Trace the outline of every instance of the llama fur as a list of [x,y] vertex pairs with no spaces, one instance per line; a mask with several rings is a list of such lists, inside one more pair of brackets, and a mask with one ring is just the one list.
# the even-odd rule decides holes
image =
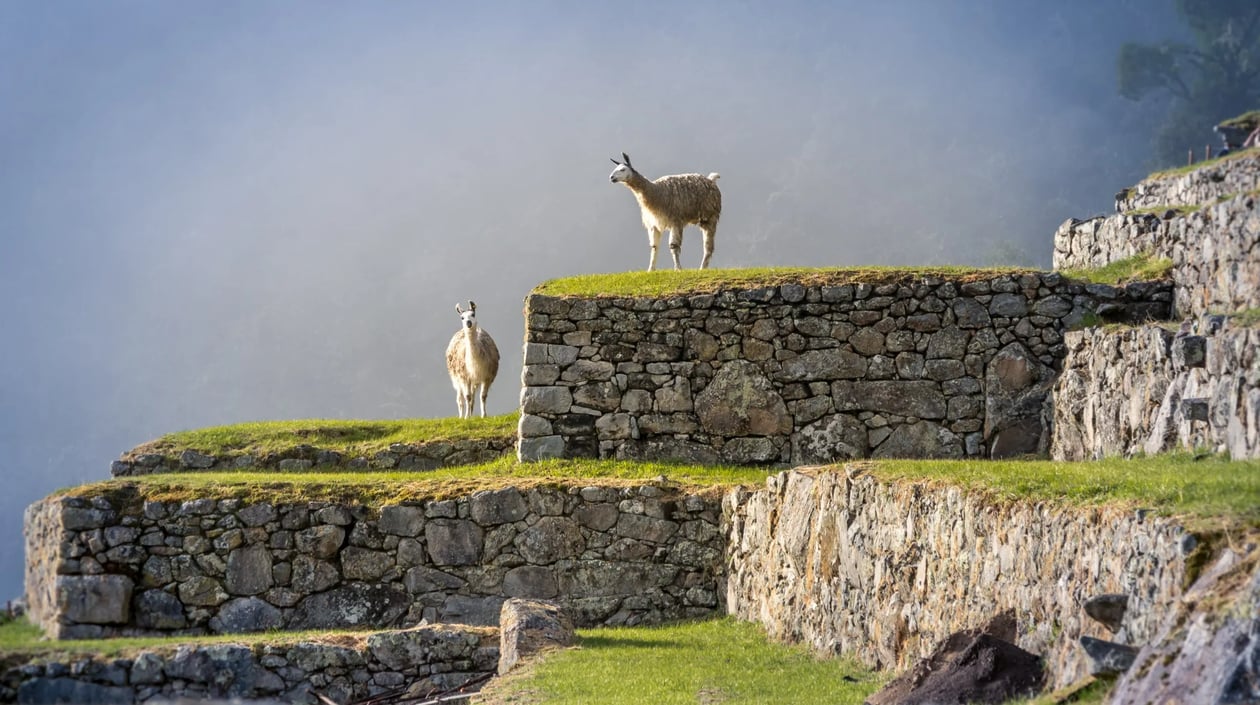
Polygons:
[[468,310],[464,310],[457,304],[455,308],[461,319],[461,328],[452,338],[446,350],[447,368],[455,391],[460,418],[471,418],[476,395],[479,389],[481,402],[481,416],[486,418],[486,402],[489,390],[497,374],[500,358],[499,350],[489,333],[479,327],[475,316],[476,306],[470,299]]
[[647,231],[651,250],[648,271],[654,270],[660,237],[664,230],[670,231],[669,245],[675,270],[680,269],[679,255],[682,243],[684,228],[688,225],[697,225],[703,233],[704,254],[699,268],[707,269],[713,252],[717,226],[721,211],[721,193],[716,183],[720,175],[715,172],[705,176],[698,173],[663,176],[653,180],[647,179],[633,167],[627,154],[623,153],[623,161],[612,160],[617,166],[610,175],[610,182],[624,184],[634,195],[640,207],[643,225]]

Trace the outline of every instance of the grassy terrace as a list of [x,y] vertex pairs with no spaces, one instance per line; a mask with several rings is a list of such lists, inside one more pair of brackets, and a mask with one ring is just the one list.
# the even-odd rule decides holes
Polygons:
[[382,420],[307,420],[254,422],[184,431],[169,434],[133,449],[128,456],[150,453],[172,456],[189,449],[217,456],[253,455],[264,456],[282,452],[301,444],[337,451],[347,456],[368,455],[385,450],[392,444],[498,438],[515,435],[519,414],[515,412],[499,416],[461,420],[457,418]]
[[1141,254],[1115,261],[1102,267],[1086,269],[1068,269],[1061,272],[1066,277],[1090,283],[1117,285],[1133,282],[1162,280],[1170,275],[1173,264],[1169,258],[1156,258],[1148,253]]
[[1164,179],[1183,175],[1207,167],[1214,166],[1234,160],[1255,157],[1260,155],[1260,148],[1249,148],[1248,149],[1235,151],[1223,156],[1212,159],[1152,173],[1146,177],[1146,180]]
[[1004,275],[1028,273],[1037,271],[1025,268],[940,267],[871,267],[825,268],[783,267],[732,269],[638,271],[619,273],[583,275],[547,281],[536,287],[532,293],[555,296],[614,297],[654,297],[714,293],[726,290],[752,289],[793,283],[805,286],[834,286],[858,283],[877,285],[893,283],[909,283],[931,277],[961,282],[985,280]]

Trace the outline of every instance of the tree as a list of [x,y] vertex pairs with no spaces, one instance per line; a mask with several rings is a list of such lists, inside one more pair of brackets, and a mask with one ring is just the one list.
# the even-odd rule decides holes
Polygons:
[[1185,160],[1187,151],[1215,141],[1210,129],[1219,122],[1260,105],[1260,3],[1255,0],[1176,0],[1176,10],[1188,27],[1193,44],[1169,40],[1153,44],[1127,43],[1121,47],[1117,62],[1119,94],[1133,101],[1161,98],[1165,100],[1167,114],[1155,137],[1156,157],[1165,165]]

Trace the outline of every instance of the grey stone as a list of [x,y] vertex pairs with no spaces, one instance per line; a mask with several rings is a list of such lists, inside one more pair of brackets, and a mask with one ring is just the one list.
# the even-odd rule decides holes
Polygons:
[[387,552],[352,546],[341,551],[341,561],[342,573],[345,579],[352,580],[374,581],[379,579],[393,568],[393,557]]
[[838,411],[851,411],[866,410],[927,419],[941,419],[945,417],[947,408],[945,398],[937,384],[931,381],[839,381],[832,385],[833,401]]
[[1172,348],[1173,364],[1181,369],[1205,367],[1207,354],[1207,339],[1202,336],[1189,335],[1174,338]]
[[328,562],[307,556],[300,555],[293,560],[291,582],[293,588],[305,594],[322,591],[340,582],[340,575],[335,566]]
[[573,512],[574,519],[588,528],[598,531],[604,531],[613,527],[620,515],[618,508],[611,504],[598,503],[581,505]]
[[436,565],[473,565],[480,562],[484,532],[481,527],[471,521],[448,519],[435,519],[428,522],[425,527],[426,543],[431,560]]
[[572,392],[572,405],[593,409],[604,412],[614,411],[619,408],[621,401],[621,393],[616,383],[607,381],[584,383]]
[[756,364],[737,360],[724,364],[712,381],[697,397],[697,413],[702,428],[708,433],[723,436],[757,436],[786,435],[792,431],[792,419],[782,398],[774,389],[773,385]]
[[868,449],[867,428],[862,422],[847,414],[835,414],[803,427],[798,433],[792,436],[793,449],[792,456],[795,462],[803,464],[831,463],[846,459],[866,457]]
[[1127,609],[1128,601],[1128,595],[1122,594],[1103,594],[1091,598],[1084,603],[1083,607],[1088,616],[1103,625],[1110,631],[1114,633],[1120,630]]
[[994,296],[989,305],[989,312],[994,316],[1017,318],[1026,315],[1028,311],[1028,303],[1026,298],[1022,295],[1010,293],[1001,293]]
[[184,450],[180,456],[180,466],[192,469],[206,469],[210,468],[214,465],[215,461],[214,457],[191,450]]
[[580,554],[585,547],[585,542],[580,527],[573,520],[562,517],[543,517],[520,534],[516,539],[515,544],[522,558],[531,563],[539,565],[551,564],[561,559],[573,557]]
[[136,597],[135,608],[135,626],[145,629],[165,630],[170,629],[183,629],[188,625],[183,606],[178,597],[163,590],[154,590],[143,591]]
[[520,491],[513,487],[500,490],[478,492],[471,497],[469,505],[471,518],[483,526],[489,526],[519,521],[527,515],[527,504]]
[[385,534],[406,537],[418,537],[422,531],[425,517],[423,508],[418,506],[396,505],[382,507],[377,525],[378,529]]
[[248,505],[237,511],[236,515],[245,526],[254,527],[260,527],[265,525],[270,522],[276,521],[278,514],[276,509],[271,503],[260,503]]
[[418,566],[408,570],[404,578],[404,584],[409,592],[415,594],[451,590],[457,590],[463,587],[467,582],[463,579],[445,572],[424,566]]
[[499,613],[505,598],[497,596],[482,596],[452,595],[447,597],[439,610],[439,619],[446,623],[462,624],[478,626],[494,626],[498,624]]
[[618,535],[659,544],[664,543],[677,532],[678,524],[673,521],[641,515],[626,514],[622,513],[619,518],[614,531]]
[[272,586],[272,555],[264,545],[252,545],[234,550],[228,556],[226,574],[224,584],[228,593],[235,595],[254,595],[263,593]]
[[135,584],[127,576],[106,574],[84,576],[62,575],[56,577],[56,594],[57,608],[67,621],[91,624],[125,624],[129,622],[132,593]]
[[216,606],[227,600],[229,596],[223,589],[221,584],[212,578],[204,576],[196,576],[179,583],[178,592],[180,601],[187,606]]
[[565,440],[560,435],[554,435],[535,438],[520,438],[518,445],[518,459],[522,462],[529,462],[564,457],[566,448]]
[[552,435],[553,431],[551,422],[545,418],[540,416],[526,414],[521,416],[518,426],[518,433],[521,438],[529,438]]
[[963,449],[961,439],[949,430],[935,423],[928,421],[920,421],[913,424],[902,424],[893,429],[891,435],[876,448],[871,457],[879,458],[963,458]]
[[135,701],[133,690],[127,687],[100,685],[71,678],[35,678],[22,682],[18,687],[16,702],[24,704],[37,705],[64,703],[70,705],[132,705]]
[[1090,659],[1090,674],[1094,676],[1115,676],[1123,673],[1129,669],[1135,661],[1139,650],[1134,647],[1087,636],[1080,636],[1080,643]]
[[965,355],[969,338],[967,332],[955,327],[949,327],[932,334],[929,340],[926,356],[930,359],[960,359]]
[[142,651],[133,660],[129,676],[130,684],[137,685],[156,684],[164,681],[164,659],[150,651]]
[[560,414],[567,413],[573,404],[573,398],[572,393],[568,387],[556,386],[544,386],[534,387],[523,387],[521,394],[521,414]]
[[504,575],[503,584],[503,594],[512,598],[537,598],[546,599],[556,597],[558,593],[556,578],[552,570],[546,567],[526,565],[513,568]]
[[958,327],[964,329],[972,329],[988,327],[992,324],[989,312],[978,302],[974,299],[968,298],[957,298],[953,304],[953,309],[957,322]]
[[869,356],[883,353],[885,348],[885,339],[883,334],[873,328],[864,328],[859,329],[847,339],[857,353],[870,357]]
[[254,597],[232,599],[222,605],[217,613],[209,622],[210,630],[219,633],[241,633],[274,630],[283,627],[283,618],[280,610],[261,599]]
[[556,571],[559,581],[560,593],[575,598],[623,596],[640,594],[651,588],[658,588],[671,584],[679,573],[677,567],[655,564],[629,564],[592,560],[564,561],[557,565]]
[[858,353],[839,349],[809,351],[784,362],[779,378],[786,381],[834,380],[839,379],[859,379],[867,373],[867,359]]
[[401,586],[351,583],[350,584],[307,597],[298,603],[288,621],[287,628],[291,630],[310,629],[325,629],[366,626],[379,627],[393,626],[406,612],[411,600]]
[[576,642],[576,636],[572,620],[554,603],[533,600],[511,599],[503,603],[498,621],[500,625],[500,654],[497,672],[500,676],[508,673],[518,664],[548,650],[567,647]]
[[327,559],[335,556],[345,541],[346,531],[339,526],[329,525],[319,525],[298,532],[295,536],[295,544],[299,552],[309,554],[317,558]]
[[1045,447],[1048,431],[1043,422],[1043,407],[1056,377],[1054,370],[1043,364],[1018,343],[1011,343],[998,352],[987,364],[985,376],[985,436],[991,458],[999,458],[1035,453]]
[[728,440],[722,448],[721,455],[725,462],[740,465],[769,463],[777,460],[782,442],[763,437],[754,438],[733,438]]

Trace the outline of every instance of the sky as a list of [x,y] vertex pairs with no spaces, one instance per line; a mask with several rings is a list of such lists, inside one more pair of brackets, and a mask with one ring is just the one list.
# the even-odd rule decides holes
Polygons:
[[[534,285],[555,277],[646,268],[649,251],[633,196],[609,181],[610,158],[627,151],[645,175],[720,171],[724,202],[712,266],[917,264],[1049,266],[1053,231],[1063,220],[1106,212],[1115,193],[1150,171],[1150,136],[1159,111],[1116,96],[1115,55],[1121,41],[1160,39],[1178,31],[1172,10],[1156,0],[836,0],[832,2],[368,2],[7,0],[0,5],[0,471],[0,602],[22,594],[23,507],[59,488],[108,478],[110,462],[136,444],[181,429],[266,419],[438,417],[456,413],[443,350],[460,323],[454,305],[471,299],[505,357],[488,406],[493,415],[512,411],[519,400],[523,299]],[[686,231],[682,263],[694,268],[702,255],[698,229]]]

